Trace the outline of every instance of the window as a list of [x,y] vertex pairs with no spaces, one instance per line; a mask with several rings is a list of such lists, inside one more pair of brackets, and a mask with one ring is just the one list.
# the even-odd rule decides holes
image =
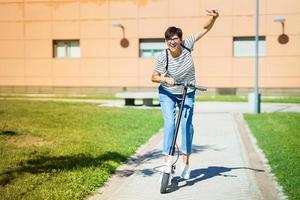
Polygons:
[[140,39],[139,43],[140,45],[140,57],[145,58],[150,58],[154,57],[158,55],[165,49],[166,49],[165,42],[165,40],[163,39]]
[[[255,37],[253,36],[254,37],[248,36],[250,37],[234,37],[233,40],[233,55],[236,57],[254,57],[255,55]],[[266,56],[266,37],[264,36],[259,36],[259,56]]]
[[80,56],[80,45],[79,40],[53,40],[53,57],[56,58],[79,58]]

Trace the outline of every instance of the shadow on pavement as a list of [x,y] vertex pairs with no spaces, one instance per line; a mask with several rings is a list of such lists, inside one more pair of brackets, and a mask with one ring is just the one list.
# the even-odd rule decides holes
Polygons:
[[[209,166],[211,167],[200,169],[196,169],[191,171],[190,178],[189,180],[185,180],[179,177],[178,176],[173,178],[171,187],[169,191],[169,192],[173,192],[180,189],[180,188],[188,186],[191,186],[201,181],[202,181],[218,176],[228,177],[232,177],[233,178],[238,176],[234,175],[230,175],[222,174],[223,173],[229,172],[233,170],[241,170],[239,169],[246,170],[251,170],[257,172],[264,172],[264,170],[251,168],[247,167],[233,167],[233,168],[218,166]],[[183,181],[187,182],[183,185],[178,186],[180,182],[184,182]]]
[[[149,176],[153,176],[155,173],[159,173],[161,171],[158,169],[163,167],[163,159],[164,155],[163,155],[161,150],[156,149],[141,155],[139,155],[131,158],[126,162],[130,169],[122,169],[116,170],[116,174],[121,177],[128,177],[135,173],[140,174],[145,177]],[[214,145],[200,145],[202,146],[197,145],[193,145],[193,154],[201,153],[202,152],[207,150],[220,151],[224,149],[219,149],[214,147]],[[146,168],[138,170],[135,169],[135,167],[141,164],[155,160],[159,160],[157,164],[154,168]],[[174,159],[174,163],[178,154],[176,150]],[[129,166],[133,166],[134,167],[131,167]],[[180,159],[181,155],[179,158]]]

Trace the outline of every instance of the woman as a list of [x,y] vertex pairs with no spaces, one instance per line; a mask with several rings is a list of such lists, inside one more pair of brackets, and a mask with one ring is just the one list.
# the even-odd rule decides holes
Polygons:
[[[175,129],[175,116],[176,104],[180,106],[182,91],[182,86],[175,86],[175,83],[190,82],[195,83],[195,72],[193,60],[191,54],[194,43],[204,36],[212,27],[219,14],[215,8],[211,10],[206,10],[207,14],[210,18],[203,27],[203,29],[194,35],[188,37],[184,40],[182,40],[182,30],[173,26],[168,28],[165,32],[165,37],[167,46],[167,50],[162,52],[156,59],[156,66],[152,76],[152,82],[160,83],[159,90],[159,97],[164,120],[163,137],[163,154],[168,155],[171,145]],[[184,113],[181,119],[182,136],[181,147],[181,151],[183,154],[183,164],[181,168],[181,177],[188,180],[190,176],[189,157],[192,149],[193,129],[192,119],[193,115],[194,101],[195,91],[189,88],[183,112]]]

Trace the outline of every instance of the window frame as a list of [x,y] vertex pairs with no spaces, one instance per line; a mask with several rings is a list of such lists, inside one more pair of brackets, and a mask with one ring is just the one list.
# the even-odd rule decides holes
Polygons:
[[[233,45],[232,50],[232,54],[234,58],[250,58],[255,57],[255,36],[233,36],[232,45]],[[267,43],[266,36],[259,36],[259,57],[266,57],[267,55]],[[237,48],[238,43],[235,42],[243,42],[241,41],[250,42],[251,42],[251,45],[253,45],[253,49],[251,49],[252,51],[241,53],[242,52],[237,53],[238,46]],[[244,43],[243,45],[245,45]]]
[[[140,38],[139,41],[139,58],[154,58],[161,52],[166,49],[165,39],[163,38]],[[147,46],[147,42],[149,46],[153,43],[153,45],[159,47],[161,45],[163,45],[163,48],[144,48],[141,46]],[[147,50],[151,52],[151,55],[149,56],[143,56],[143,50],[146,51],[148,51]]]
[[[55,59],[77,59],[81,57],[81,56],[80,39],[55,39],[53,40],[52,41],[52,57]],[[79,48],[79,55],[77,56],[72,56],[71,53],[72,43],[74,42],[78,42],[78,46],[75,46]],[[59,43],[63,43],[62,42],[66,45],[64,45],[65,56],[58,56],[58,47]]]

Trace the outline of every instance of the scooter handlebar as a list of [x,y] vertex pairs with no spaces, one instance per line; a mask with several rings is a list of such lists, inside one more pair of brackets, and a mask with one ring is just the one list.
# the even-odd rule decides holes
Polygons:
[[184,86],[195,89],[201,91],[207,91],[207,88],[206,88],[202,86],[195,85],[191,83],[175,83],[176,86]]
[[201,91],[207,91],[207,88],[200,86],[194,86],[195,89]]

